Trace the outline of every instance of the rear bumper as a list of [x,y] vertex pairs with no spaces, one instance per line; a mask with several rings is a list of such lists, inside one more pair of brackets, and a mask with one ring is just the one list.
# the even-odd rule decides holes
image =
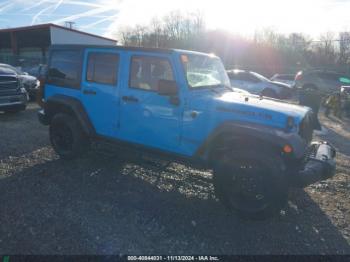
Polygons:
[[335,172],[336,165],[335,160],[336,151],[333,146],[326,142],[322,141],[323,142],[313,142],[308,149],[301,169],[297,173],[294,180],[294,185],[300,187],[305,187],[316,182],[330,178],[334,176]]

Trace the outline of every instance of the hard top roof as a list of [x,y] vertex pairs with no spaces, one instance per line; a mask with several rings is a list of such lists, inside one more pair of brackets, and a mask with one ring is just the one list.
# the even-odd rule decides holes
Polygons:
[[171,54],[175,52],[178,53],[193,54],[210,56],[209,55],[216,57],[215,55],[200,52],[187,50],[178,49],[166,48],[148,48],[144,47],[122,46],[100,45],[82,45],[76,44],[78,45],[66,44],[59,44],[57,45],[53,45],[49,48],[52,50],[61,49],[83,49],[87,48],[106,49],[112,49],[129,51],[150,52],[155,52]]

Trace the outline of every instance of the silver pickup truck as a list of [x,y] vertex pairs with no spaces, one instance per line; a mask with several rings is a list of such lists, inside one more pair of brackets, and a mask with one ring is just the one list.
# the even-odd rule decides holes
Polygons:
[[21,85],[21,83],[16,73],[9,69],[4,68],[0,68],[0,111],[4,111],[6,113],[14,113],[25,110],[27,103],[28,99],[28,95],[25,89]]

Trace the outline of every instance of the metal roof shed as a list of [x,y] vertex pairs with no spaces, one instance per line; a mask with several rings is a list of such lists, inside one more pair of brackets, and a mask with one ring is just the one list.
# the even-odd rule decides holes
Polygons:
[[73,29],[68,28],[50,23],[51,24],[43,24],[31,26],[5,29],[0,29],[0,59],[9,56],[16,57],[18,61],[18,57],[45,58],[49,47],[54,44],[76,44],[99,45],[115,46],[118,42],[116,40],[96,35]]

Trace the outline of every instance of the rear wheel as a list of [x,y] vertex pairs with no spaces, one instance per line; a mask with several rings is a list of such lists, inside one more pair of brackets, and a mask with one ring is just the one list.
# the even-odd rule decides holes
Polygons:
[[215,193],[219,200],[231,211],[237,211],[241,217],[255,220],[264,219],[277,213],[283,208],[287,201],[288,195],[288,191],[287,180],[285,176],[285,167],[282,159],[276,153],[270,152],[258,152],[249,150],[245,151],[227,152],[221,156],[217,164],[214,168],[214,183]]
[[64,159],[71,159],[76,158],[82,155],[88,148],[89,144],[89,140],[87,136],[83,131],[80,125],[75,118],[67,114],[59,113],[54,116],[51,122],[49,130],[50,135],[50,139],[52,146],[57,154]]

